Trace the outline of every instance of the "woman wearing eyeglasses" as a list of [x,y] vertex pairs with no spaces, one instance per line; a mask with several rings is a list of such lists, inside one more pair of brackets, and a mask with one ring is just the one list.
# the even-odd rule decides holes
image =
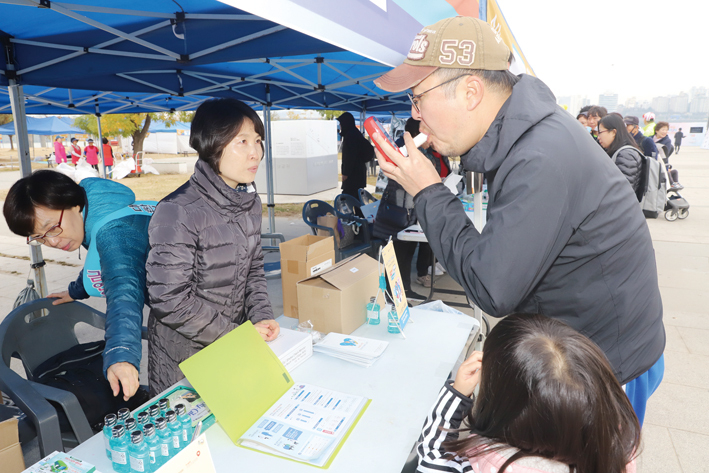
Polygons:
[[622,118],[618,115],[614,114],[610,114],[602,118],[598,126],[598,142],[606,151],[613,161],[629,182],[639,201],[642,200],[642,192],[640,186],[643,156],[634,138],[630,135]]
[[9,191],[4,204],[3,212],[9,228],[14,233],[26,237],[29,245],[44,245],[66,251],[77,251],[83,246],[88,252],[84,267],[77,280],[71,283],[67,291],[51,294],[49,298],[56,298],[55,305],[92,296],[105,297],[107,302],[105,339],[106,344],[103,356],[103,370],[115,397],[122,391],[124,400],[131,398],[139,388],[139,371],[141,356],[141,330],[145,297],[145,263],[148,253],[148,224],[154,207],[136,204],[134,192],[120,183],[98,178],[86,178],[78,185],[70,178],[58,172],[47,170],[40,170],[16,182]]

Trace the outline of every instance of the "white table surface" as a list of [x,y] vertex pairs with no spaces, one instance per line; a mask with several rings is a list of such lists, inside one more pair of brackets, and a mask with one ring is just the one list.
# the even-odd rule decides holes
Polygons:
[[[389,345],[383,355],[373,366],[366,368],[318,353],[291,372],[294,382],[312,383],[319,386],[370,398],[372,401],[327,471],[340,472],[400,472],[419,435],[425,418],[433,404],[439,391],[464,347],[474,323],[472,318],[464,315],[434,312],[413,308],[405,332],[407,338],[387,332],[386,317],[378,326],[364,325],[355,331],[354,335],[388,341]],[[218,423],[205,431],[217,472],[316,472],[315,467],[235,446]],[[93,464],[103,473],[113,472],[105,453],[103,434],[99,433],[70,452],[72,455]],[[278,319],[285,326],[298,322],[282,317]]]

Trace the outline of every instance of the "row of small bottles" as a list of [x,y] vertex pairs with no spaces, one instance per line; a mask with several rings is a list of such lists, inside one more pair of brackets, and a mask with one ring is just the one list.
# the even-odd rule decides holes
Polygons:
[[131,417],[129,409],[125,408],[119,410],[117,414],[109,414],[105,417],[103,430],[107,457],[111,460],[113,469],[118,473],[153,473],[175,455],[190,443],[193,431],[192,423],[184,404],[176,404],[174,410],[168,409],[168,399],[160,399],[159,403],[151,406],[148,410],[138,414],[136,418]]

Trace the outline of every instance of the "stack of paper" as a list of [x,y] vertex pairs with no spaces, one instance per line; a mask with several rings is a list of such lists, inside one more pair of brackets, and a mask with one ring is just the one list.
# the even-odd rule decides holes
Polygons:
[[290,372],[305,361],[312,356],[313,351],[312,346],[312,338],[311,334],[285,328],[281,327],[280,332],[277,338],[267,343],[283,364],[287,371]]
[[382,354],[388,345],[388,342],[349,335],[334,333],[330,333],[313,347],[313,351],[321,353],[367,367],[371,366]]

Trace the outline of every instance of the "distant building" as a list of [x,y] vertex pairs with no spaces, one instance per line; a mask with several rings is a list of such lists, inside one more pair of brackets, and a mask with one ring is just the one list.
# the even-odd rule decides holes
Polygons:
[[678,95],[671,97],[669,101],[669,111],[672,113],[685,113],[688,111],[689,101],[689,96],[683,92]]
[[693,98],[690,104],[690,113],[709,113],[709,97],[704,95],[702,96],[697,96]]
[[655,113],[667,113],[669,110],[670,98],[666,96],[662,97],[653,97],[651,107]]
[[618,94],[605,93],[607,94],[600,95],[599,98],[598,105],[605,107],[609,112],[616,111],[618,103]]
[[627,99],[624,104],[625,106],[625,108],[629,109],[636,108],[637,104],[637,98],[635,97],[631,97]]

